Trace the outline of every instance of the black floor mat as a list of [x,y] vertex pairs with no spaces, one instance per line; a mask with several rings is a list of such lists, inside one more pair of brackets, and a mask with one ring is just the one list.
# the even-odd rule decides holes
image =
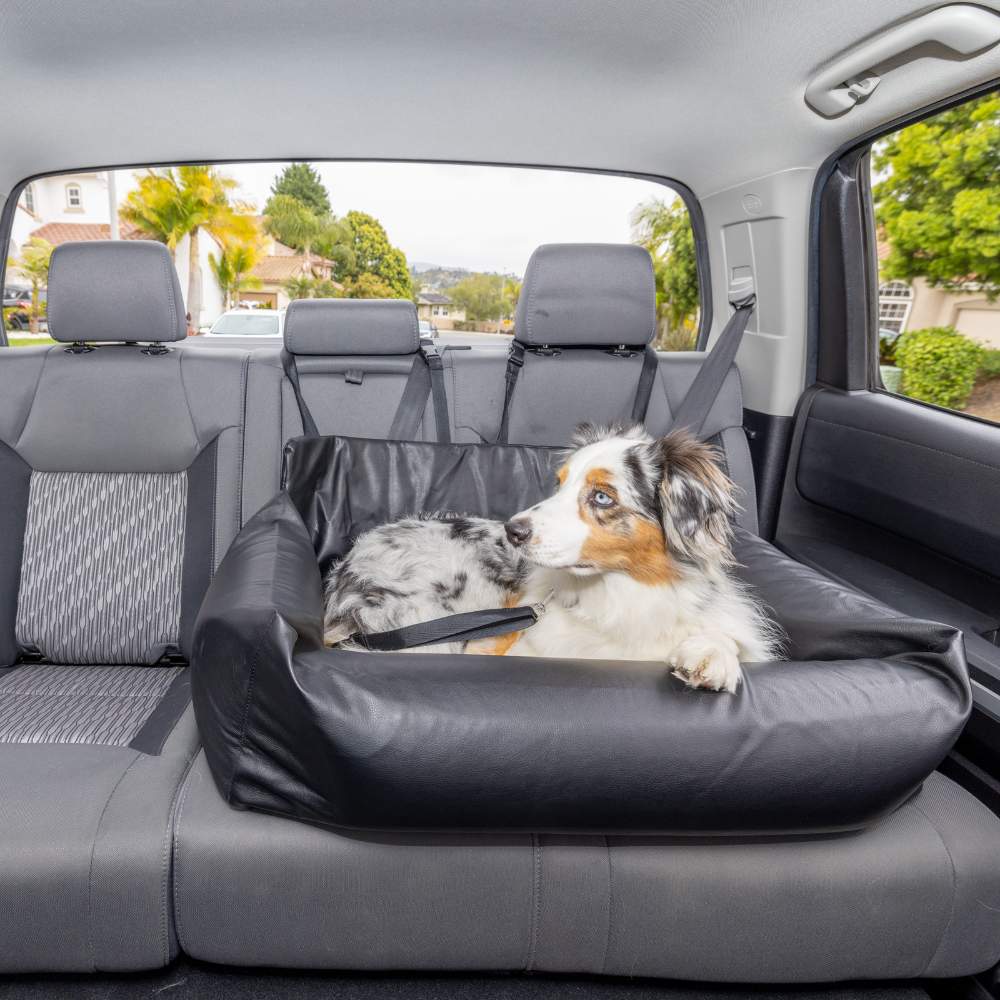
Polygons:
[[858,985],[806,988],[708,986],[640,980],[511,975],[411,975],[292,972],[222,968],[183,959],[167,969],[150,973],[114,976],[59,975],[0,977],[0,995],[6,1000],[200,1000],[372,1000],[574,1000],[736,1000],[745,996],[757,1000],[929,1000],[928,994],[917,985]]

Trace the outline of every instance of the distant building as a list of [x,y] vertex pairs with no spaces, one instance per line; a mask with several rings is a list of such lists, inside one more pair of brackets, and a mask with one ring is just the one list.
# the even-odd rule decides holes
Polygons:
[[449,297],[445,294],[428,290],[421,290],[417,297],[417,309],[418,319],[428,321],[438,328],[446,330],[453,329],[455,323],[465,321],[466,315],[464,308],[455,305]]
[[[935,326],[950,326],[987,347],[1000,348],[1000,301],[990,301],[974,279],[954,289],[933,287],[922,277],[909,283],[897,280],[884,282],[879,287],[878,325],[881,330],[889,330],[896,333]],[[878,242],[878,261],[886,260],[890,249],[887,243]]]

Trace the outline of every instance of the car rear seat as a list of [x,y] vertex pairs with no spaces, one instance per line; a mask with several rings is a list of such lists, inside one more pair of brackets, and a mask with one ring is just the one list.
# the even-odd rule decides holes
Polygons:
[[[131,970],[165,965],[177,951],[171,917],[170,836],[175,794],[198,746],[184,663],[197,610],[213,571],[241,523],[240,476],[246,356],[232,351],[193,354],[163,346],[185,336],[184,308],[167,248],[151,242],[111,242],[61,245],[52,255],[48,294],[49,328],[58,345],[0,351],[0,844],[0,971]],[[93,349],[81,343],[116,340]]]
[[[415,305],[407,300],[318,299],[293,301],[287,311],[284,329],[284,350],[292,357],[303,399],[321,434],[387,438],[414,364],[423,366]],[[273,458],[287,440],[304,433],[303,420],[291,381],[285,376],[281,350],[266,349],[254,351],[249,376],[249,399],[247,418],[248,453],[244,486],[248,516],[269,500],[279,488],[280,463]],[[433,404],[429,397],[413,438],[434,441],[436,432]]]
[[[267,815],[231,810],[219,795],[202,754],[184,782],[175,822],[174,899],[180,945],[193,957],[223,963],[307,968],[540,970],[741,982],[808,982],[844,979],[962,975],[987,969],[1000,955],[1000,820],[951,781],[936,773],[912,800],[865,832],[850,836],[738,841],[630,837],[333,832]],[[627,413],[638,377],[638,360],[613,357],[594,345],[606,343],[608,323],[598,329],[579,311],[582,302],[601,312],[603,295],[615,295],[582,260],[559,274],[560,295],[549,295],[544,272],[525,275],[522,309],[545,308],[564,350],[557,358],[543,358],[517,387],[510,439],[564,444],[577,419],[614,420]],[[505,367],[503,351],[445,351],[455,439],[492,441],[499,427]],[[249,410],[261,439],[247,431],[247,466],[274,453],[275,428],[289,437],[301,428],[277,356],[262,364],[258,355],[251,367]],[[354,336],[325,325],[316,331],[331,371],[310,381],[310,407],[329,392],[341,402],[322,417],[324,432],[386,432],[401,389],[382,401],[377,420],[354,419],[343,379]],[[752,490],[740,421],[739,385],[734,373],[712,418],[734,477]],[[698,363],[697,356],[666,356],[660,361],[659,402],[654,392],[648,423],[653,431],[666,429],[670,403],[681,399]],[[638,290],[626,316],[651,310],[652,281],[635,270],[625,284]],[[652,329],[644,323],[617,326],[622,340],[644,344]],[[646,270],[631,252],[616,266]]]
[[[642,349],[656,337],[655,288],[649,254],[638,246],[606,244],[555,244],[538,247],[528,264],[518,304],[515,328],[517,339],[528,348],[512,399],[508,438],[512,443],[565,446],[578,423],[588,421],[605,425],[629,420],[643,362]],[[476,349],[472,351],[445,350],[444,357],[452,402],[455,440],[493,442],[500,430],[505,390],[506,349]],[[705,436],[718,447],[728,473],[741,489],[739,523],[748,530],[757,531],[756,494],[748,444],[743,427],[742,393],[738,371],[734,366],[706,421]],[[702,355],[693,353],[661,353],[645,422],[652,434],[664,434],[700,367]]]

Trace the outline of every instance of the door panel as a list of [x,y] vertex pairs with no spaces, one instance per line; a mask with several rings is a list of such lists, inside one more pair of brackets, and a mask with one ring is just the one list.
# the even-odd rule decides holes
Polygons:
[[800,406],[776,538],[778,544],[793,556],[912,615],[951,623],[964,629],[978,706],[1000,722],[1000,581],[1000,427],[878,391],[846,391],[817,387],[806,393]]

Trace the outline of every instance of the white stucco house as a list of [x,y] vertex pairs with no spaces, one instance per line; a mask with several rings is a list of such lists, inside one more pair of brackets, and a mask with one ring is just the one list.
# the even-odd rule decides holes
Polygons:
[[[15,258],[24,242],[31,236],[39,237],[56,246],[70,241],[109,240],[111,236],[112,199],[106,171],[62,175],[36,179],[24,189],[16,207],[8,256]],[[196,327],[210,324],[224,309],[224,298],[209,264],[209,253],[219,254],[219,247],[209,234],[202,232],[198,243],[202,277],[202,309],[200,318],[192,317],[192,325]],[[185,303],[188,298],[189,238],[185,237],[176,247],[175,262]],[[147,237],[122,220],[119,224],[119,239],[142,239]],[[10,268],[7,277],[8,284],[19,284],[17,269]]]

